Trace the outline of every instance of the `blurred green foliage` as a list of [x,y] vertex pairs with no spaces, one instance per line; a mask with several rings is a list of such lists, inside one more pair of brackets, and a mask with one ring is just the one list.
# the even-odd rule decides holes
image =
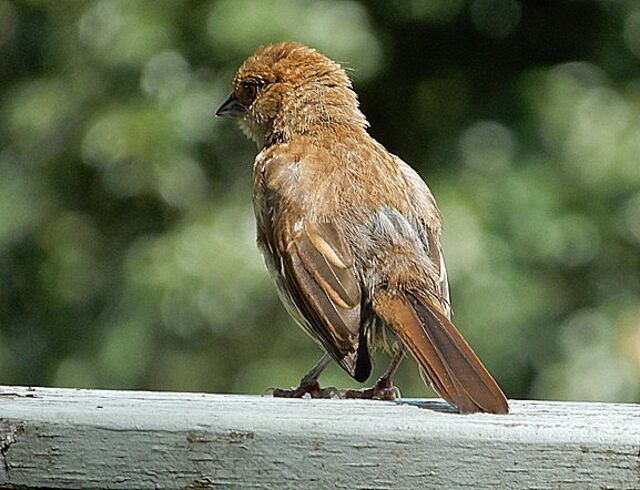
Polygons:
[[[251,198],[251,165],[256,151],[231,122],[212,117],[239,63],[261,43],[298,39],[349,66],[375,138],[416,167],[433,188],[446,219],[445,241],[456,322],[511,397],[595,400],[640,401],[640,9],[636,0],[602,0],[521,2],[514,0],[351,0],[87,1],[0,1],[0,383],[113,388],[191,390],[256,393],[271,385],[292,386],[320,354],[319,348],[296,327],[280,305],[255,246]],[[405,396],[428,396],[412,362],[406,362],[397,380]],[[344,388],[354,384],[333,365],[321,380]],[[377,374],[387,360],[377,355]]]

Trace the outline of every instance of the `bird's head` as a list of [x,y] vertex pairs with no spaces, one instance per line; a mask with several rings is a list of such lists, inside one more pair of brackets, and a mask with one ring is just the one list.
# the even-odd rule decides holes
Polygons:
[[309,134],[315,131],[332,130],[342,125],[349,125],[365,129],[368,123],[358,107],[358,100],[345,70],[338,64],[313,49],[296,42],[286,42],[261,47],[245,60],[236,73],[233,83],[233,91],[216,112],[217,116],[239,117],[242,126],[259,147],[281,141],[286,141],[296,134]]

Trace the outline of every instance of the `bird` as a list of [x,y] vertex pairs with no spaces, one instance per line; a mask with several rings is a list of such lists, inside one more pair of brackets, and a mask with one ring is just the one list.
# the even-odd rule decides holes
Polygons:
[[339,64],[309,46],[291,41],[261,46],[239,66],[232,81],[233,91],[215,112],[217,116],[235,118],[259,149],[253,166],[253,200],[257,229],[257,243],[283,304],[299,326],[321,345],[325,353],[293,389],[272,388],[273,397],[334,397],[335,388],[321,388],[317,377],[333,360],[357,382],[367,381],[373,369],[369,349],[382,346],[392,357],[389,367],[371,388],[342,391],[345,398],[373,398],[391,400],[400,394],[391,380],[407,352],[416,360],[422,379],[459,413],[487,412],[505,415],[509,409],[507,398],[451,320],[449,287],[441,242],[442,217],[432,192],[415,170],[373,138],[346,70]]

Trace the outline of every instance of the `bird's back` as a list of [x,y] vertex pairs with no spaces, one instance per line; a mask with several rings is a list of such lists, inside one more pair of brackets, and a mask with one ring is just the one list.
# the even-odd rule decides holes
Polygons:
[[[255,204],[260,238],[276,229],[283,235],[269,240],[281,242],[299,226],[301,220],[317,223],[332,222],[353,253],[364,293],[372,292],[377,287],[416,287],[427,289],[442,306],[443,311],[449,316],[449,298],[445,267],[440,248],[441,217],[433,196],[425,183],[411,167],[389,152],[364,131],[327,131],[327,134],[313,137],[301,137],[287,143],[273,146],[258,155],[254,171],[256,182]],[[277,220],[280,226],[273,226]]]

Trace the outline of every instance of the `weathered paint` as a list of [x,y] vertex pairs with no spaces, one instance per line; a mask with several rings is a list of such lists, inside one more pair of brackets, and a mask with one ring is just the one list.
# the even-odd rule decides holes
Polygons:
[[0,488],[30,488],[197,489],[222,488],[327,488],[350,489],[482,488],[522,489],[595,488],[640,489],[640,406],[630,404],[570,403],[511,400],[511,415],[459,415],[450,413],[443,402],[433,400],[394,402],[351,400],[294,400],[252,396],[7,387],[0,388]]

